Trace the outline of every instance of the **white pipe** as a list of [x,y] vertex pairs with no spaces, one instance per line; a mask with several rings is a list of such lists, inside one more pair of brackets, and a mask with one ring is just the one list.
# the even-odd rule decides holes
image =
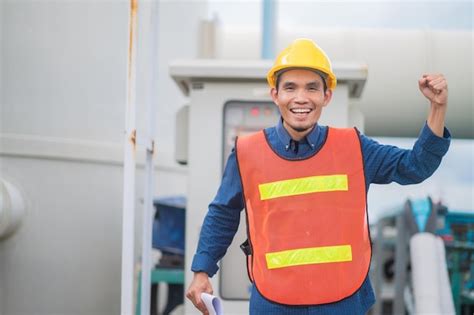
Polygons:
[[431,233],[417,233],[410,239],[410,250],[412,270],[412,280],[414,292],[416,315],[432,314],[455,315],[454,306],[450,290],[450,284],[448,278],[445,259],[444,246],[441,240]]
[[272,0],[263,0],[262,7],[263,16],[262,17],[262,44],[261,59],[273,59],[275,51],[275,38],[276,22],[275,24],[276,16],[276,1]]
[[452,294],[452,290],[447,269],[445,247],[443,242],[440,238],[436,238],[437,251],[438,257],[439,268],[440,272],[438,275],[439,276],[441,303],[442,314],[450,314],[454,315],[455,311],[454,302]]
[[147,114],[149,127],[148,130],[149,147],[146,151],[145,184],[143,222],[142,231],[142,270],[141,293],[141,315],[150,315],[150,300],[151,278],[152,227],[154,216],[153,205],[154,183],[154,161],[153,159],[155,150],[154,143],[157,97],[156,89],[158,78],[157,71],[158,39],[159,11],[158,7],[159,3],[155,0],[152,4],[152,13],[151,20],[152,24],[151,47],[150,61],[152,74],[152,78],[150,82],[150,100],[147,106]]
[[130,0],[129,38],[128,57],[125,123],[124,152],[124,171],[123,194],[122,240],[122,259],[121,282],[121,315],[129,315],[133,314],[134,272],[134,222],[135,200],[135,163],[136,141],[136,128],[135,124],[136,106],[136,65],[137,33],[136,28],[137,4],[137,0]]
[[145,174],[145,181],[144,204],[143,210],[142,243],[142,266],[141,271],[141,315],[150,315],[150,300],[151,278],[151,268],[152,270],[151,262],[152,240],[152,225],[154,214],[153,209],[153,190],[153,151],[147,150]]
[[6,238],[12,234],[17,230],[21,223],[25,213],[25,203],[23,197],[20,192],[18,188],[12,184],[0,178],[0,240]]

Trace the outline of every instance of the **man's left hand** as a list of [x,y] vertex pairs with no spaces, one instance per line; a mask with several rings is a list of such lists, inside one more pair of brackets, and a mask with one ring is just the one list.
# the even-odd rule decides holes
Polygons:
[[440,107],[446,107],[448,95],[447,82],[445,78],[442,74],[424,74],[420,80],[418,81],[420,90],[425,97],[430,101],[433,106]]

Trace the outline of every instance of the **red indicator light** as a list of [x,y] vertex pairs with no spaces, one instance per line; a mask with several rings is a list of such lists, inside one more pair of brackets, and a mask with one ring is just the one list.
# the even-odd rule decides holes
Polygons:
[[257,107],[253,107],[250,112],[251,116],[259,116],[260,112],[260,109]]

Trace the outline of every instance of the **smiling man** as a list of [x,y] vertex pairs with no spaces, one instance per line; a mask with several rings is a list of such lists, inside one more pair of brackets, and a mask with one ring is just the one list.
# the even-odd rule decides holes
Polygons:
[[246,210],[248,239],[241,247],[247,256],[248,274],[252,285],[249,314],[365,314],[376,301],[368,275],[372,253],[367,212],[366,196],[370,183],[383,184],[394,182],[404,185],[418,183],[429,177],[436,170],[449,147],[450,135],[444,124],[447,107],[447,81],[440,74],[423,74],[418,83],[420,91],[430,102],[428,117],[413,148],[408,150],[381,144],[361,134],[354,128],[334,128],[317,124],[324,107],[329,105],[337,81],[328,58],[321,48],[310,39],[298,39],[279,54],[267,77],[272,98],[282,116],[276,126],[236,140],[235,150],[229,156],[220,188],[205,217],[196,254],[192,263],[193,278],[186,295],[203,314],[208,314],[200,297],[201,292],[212,293],[213,289],[209,280],[218,270],[217,262],[223,257],[237,230],[242,209]]

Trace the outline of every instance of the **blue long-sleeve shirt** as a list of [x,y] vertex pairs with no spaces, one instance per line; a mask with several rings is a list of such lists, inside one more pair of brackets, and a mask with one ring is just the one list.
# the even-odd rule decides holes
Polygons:
[[[392,146],[380,144],[364,135],[360,135],[364,165],[367,192],[371,183],[384,184],[395,182],[403,185],[420,183],[434,173],[449,147],[450,141],[450,133],[446,128],[442,138],[435,135],[425,123],[411,151]],[[227,161],[221,184],[216,196],[210,205],[202,227],[197,251],[194,257],[191,268],[193,272],[204,271],[211,277],[218,271],[217,263],[224,255],[238,228],[240,217],[240,212],[245,206],[242,194],[242,186],[235,154],[233,151]],[[250,313],[259,314],[365,314],[375,301],[374,294],[368,276],[360,289],[353,295],[339,302],[309,307],[289,307],[273,303],[261,296],[253,285],[250,302]],[[297,144],[297,150],[293,141],[280,120],[277,126],[265,129],[268,141],[274,150],[283,157],[290,159],[302,159],[311,155],[322,146],[327,134],[327,127],[318,125],[303,139]]]

